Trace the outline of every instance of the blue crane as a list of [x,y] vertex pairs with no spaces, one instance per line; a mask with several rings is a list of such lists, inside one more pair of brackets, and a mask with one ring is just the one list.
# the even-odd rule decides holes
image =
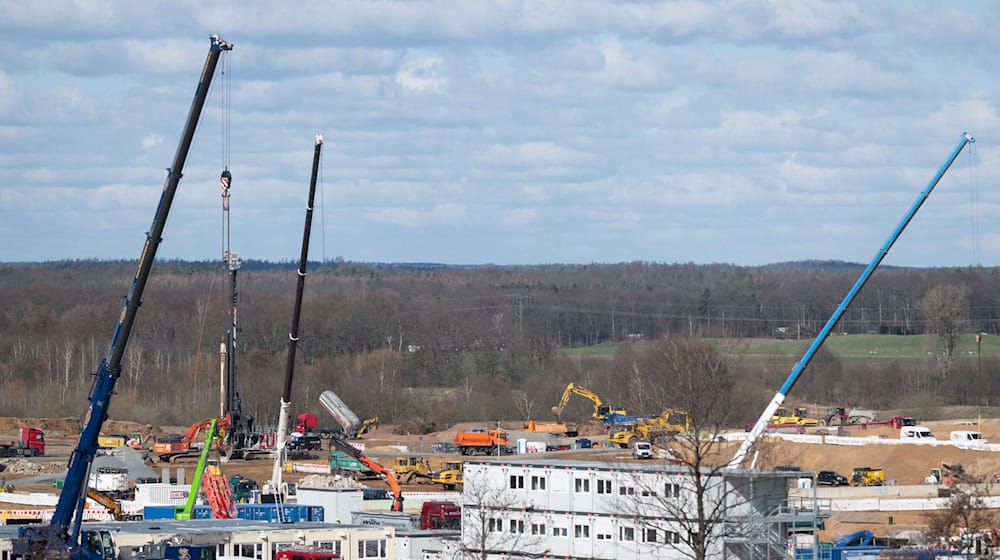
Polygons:
[[962,137],[948,158],[903,217],[886,242],[879,250],[817,336],[768,405],[740,446],[730,463],[730,467],[738,467],[744,460],[749,450],[760,438],[776,410],[784,401],[787,395],[824,342],[847,308],[864,286],[904,230],[965,146],[976,141],[969,133],[963,133]]
[[80,544],[80,532],[88,473],[98,448],[98,436],[105,421],[116,383],[121,373],[121,364],[156,254],[194,135],[221,54],[232,49],[232,44],[215,35],[211,37],[211,44],[176,153],[166,179],[151,227],[147,234],[136,272],[124,301],[123,308],[112,337],[108,354],[99,364],[89,396],[90,406],[79,441],[70,458],[68,472],[53,516],[48,526],[28,526],[21,529],[13,544],[14,557],[26,560],[40,560],[46,558],[66,558],[87,560],[106,557],[110,535],[101,535]]

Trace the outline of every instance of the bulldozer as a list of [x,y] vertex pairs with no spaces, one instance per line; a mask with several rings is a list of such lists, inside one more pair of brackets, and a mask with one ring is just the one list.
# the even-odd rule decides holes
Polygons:
[[855,467],[850,482],[852,486],[880,486],[884,485],[884,472],[882,468],[861,467]]
[[432,484],[433,473],[429,462],[425,459],[412,456],[408,457],[397,457],[392,468],[394,474],[401,484]]

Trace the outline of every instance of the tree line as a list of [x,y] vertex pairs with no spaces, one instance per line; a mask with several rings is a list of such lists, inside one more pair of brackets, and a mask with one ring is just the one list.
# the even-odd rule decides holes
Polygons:
[[[842,263],[796,263],[767,267],[644,263],[514,266],[387,265],[335,261],[309,264],[292,408],[322,413],[317,400],[322,390],[333,389],[361,415],[420,425],[527,416],[543,418],[570,381],[586,386],[618,405],[642,408],[643,349],[627,347],[612,359],[564,356],[562,349],[613,341],[708,337],[741,340],[777,337],[809,337],[817,333],[856,279],[861,266]],[[837,326],[838,333],[936,334],[941,342],[927,362],[916,366],[845,364],[821,353],[795,392],[804,400],[881,407],[943,404],[980,404],[994,397],[991,363],[972,368],[948,355],[948,338],[963,332],[998,333],[997,268],[887,268],[876,273]],[[93,371],[105,353],[134,269],[132,262],[70,261],[0,265],[0,415],[57,416],[74,409],[83,413]],[[156,264],[123,365],[123,371],[111,412],[117,418],[182,425],[218,413],[219,343],[228,325],[225,272],[216,264],[169,261]],[[248,263],[238,275],[238,339],[239,389],[247,404],[264,425],[276,418],[295,289],[294,263]],[[783,364],[733,364],[741,398],[731,404],[740,417],[754,418],[787,373]],[[573,403],[576,415],[587,416],[589,404]]]

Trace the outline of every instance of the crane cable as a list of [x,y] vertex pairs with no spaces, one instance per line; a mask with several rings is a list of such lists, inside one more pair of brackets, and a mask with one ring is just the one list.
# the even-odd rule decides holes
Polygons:
[[[220,56],[219,63],[219,69],[222,80],[221,105],[222,127],[222,159],[225,171],[223,177],[228,174],[228,169],[230,153],[230,131],[231,82],[228,51],[223,51]],[[213,266],[209,287],[203,309],[201,310],[194,363],[192,368],[193,380],[192,386],[196,388],[192,393],[192,404],[197,404],[197,397],[202,393],[197,390],[200,365],[198,358],[201,354],[204,338],[205,327],[210,308],[215,285],[221,269]],[[228,179],[223,185],[223,199],[224,213],[228,208]]]
[[975,267],[980,266],[980,236],[979,213],[979,184],[978,169],[975,154],[975,145],[970,143],[967,156],[969,164],[970,204],[971,236],[972,264]]
[[321,156],[319,163],[319,179],[320,201],[321,242],[322,263],[325,264],[327,259],[325,242],[326,238],[325,223],[325,208],[323,166],[323,160]]

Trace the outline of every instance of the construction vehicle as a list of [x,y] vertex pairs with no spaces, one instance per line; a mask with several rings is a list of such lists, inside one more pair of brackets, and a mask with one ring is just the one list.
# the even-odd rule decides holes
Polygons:
[[118,467],[99,467],[92,471],[88,478],[88,488],[92,489],[110,496],[116,499],[120,499],[133,496],[135,491],[130,487],[127,469]]
[[953,486],[961,482],[968,481],[969,477],[964,469],[963,465],[957,463],[953,464],[946,464],[942,463],[940,468],[935,468],[931,469],[931,477],[933,477],[937,484],[941,484],[949,486]]
[[106,508],[116,521],[138,521],[143,519],[143,515],[141,512],[131,513],[126,513],[117,499],[109,494],[91,488],[87,488],[86,493],[87,498],[97,503]]
[[200,456],[192,480],[187,500],[184,506],[180,507],[175,510],[175,519],[182,520],[191,520],[196,500],[200,491],[203,477],[213,443],[224,438],[224,432],[225,428],[220,427],[220,422],[216,419],[211,419],[209,426],[205,433],[205,437]]
[[319,435],[309,434],[304,434],[297,432],[293,432],[290,436],[288,441],[285,447],[287,452],[305,452],[318,450],[322,449],[322,440]]
[[428,461],[424,459],[411,456],[409,457],[396,457],[392,470],[397,479],[403,484],[432,484],[433,472]]
[[655,416],[645,419],[646,423],[660,427],[664,431],[669,434],[673,434],[684,433],[690,429],[691,420],[688,411],[669,408],[662,412],[659,416]]
[[0,457],[31,456],[41,456],[45,454],[45,441],[44,432],[37,428],[25,427],[21,427],[19,431],[19,439],[16,441],[0,442]]
[[229,478],[228,485],[234,501],[238,503],[254,503],[257,492],[261,489],[255,479],[247,478],[237,474]]
[[626,416],[627,412],[623,409],[617,409],[603,403],[596,393],[573,383],[569,383],[564,391],[558,405],[551,409],[557,420],[561,419],[562,414],[572,395],[577,395],[592,401],[594,409],[592,415],[593,419],[600,420],[606,423],[612,415]]
[[668,430],[664,427],[656,423],[637,423],[622,427],[609,436],[609,442],[623,449],[629,448],[637,441],[653,442],[658,438],[669,434]]
[[81,540],[82,502],[86,487],[87,475],[98,449],[97,439],[104,424],[117,381],[121,374],[121,364],[152,268],[193,137],[221,54],[232,49],[232,45],[217,36],[212,36],[210,49],[204,64],[178,148],[166,179],[152,224],[147,233],[137,268],[117,322],[106,357],[102,359],[94,376],[94,383],[89,394],[90,406],[78,444],[71,455],[63,488],[49,525],[22,527],[12,544],[12,556],[21,560],[40,560],[44,558],[64,558],[75,559],[114,558],[116,552],[111,532],[105,529],[87,530]]
[[578,424],[570,422],[562,423],[553,423],[539,422],[532,420],[524,423],[524,430],[528,432],[539,433],[552,433],[562,435],[569,437],[576,437],[579,433],[578,428]]
[[331,390],[322,392],[319,399],[322,406],[341,424],[342,432],[346,437],[350,437],[358,432],[361,422],[357,415],[348,407],[338,395]]
[[808,417],[807,409],[804,407],[797,407],[792,414],[788,414],[788,411],[783,407],[779,407],[771,418],[770,423],[775,425],[782,426],[793,425],[807,427],[814,427],[820,424],[819,420]]
[[378,478],[374,473],[365,467],[361,462],[356,459],[354,455],[337,449],[330,450],[330,460],[329,462],[331,474],[338,474],[358,480],[374,478]]
[[876,422],[878,417],[877,412],[873,410],[853,409],[848,411],[843,407],[832,407],[827,409],[826,413],[821,423],[828,426],[852,425],[872,423]]
[[393,502],[391,510],[397,512],[403,512],[403,501],[402,490],[398,482],[390,469],[386,469],[373,460],[367,457],[357,448],[337,437],[333,437],[330,441],[332,447],[352,457],[379,476],[388,484],[393,495]]
[[[284,462],[286,450],[286,435],[291,404],[291,395],[302,305],[307,266],[312,216],[323,138],[318,133],[314,139],[314,151],[310,184],[306,208],[304,230],[297,279],[296,293],[290,330],[283,391],[280,400],[277,439],[271,478],[265,485],[265,491],[270,494],[286,497],[289,489],[282,482],[282,466]],[[306,435],[319,424],[315,414],[300,415],[296,427],[300,438],[292,441],[293,450],[306,450],[321,449],[322,445],[318,436]],[[299,432],[298,427],[306,428]]]
[[363,420],[353,433],[347,435],[352,439],[358,439],[363,435],[374,429],[378,428],[380,421],[380,416],[375,416]]
[[231,425],[231,418],[227,416],[219,419],[208,418],[192,424],[180,438],[172,437],[157,441],[153,446],[153,453],[159,460],[174,463],[186,458],[196,458],[200,456],[202,450],[194,445],[195,441],[201,437],[210,427],[213,422],[218,423],[218,432],[225,434]]
[[120,447],[127,446],[136,449],[141,449],[143,438],[141,433],[135,432],[127,435],[123,434],[101,434],[98,438],[98,444],[101,449],[114,449]]
[[[730,467],[740,467],[749,451],[758,441],[766,429],[778,407],[783,404],[788,394],[851,303],[870,278],[901,234],[937,184],[965,146],[976,141],[970,134],[963,133],[962,137],[948,158],[908,210],[894,230],[885,244],[881,247],[840,304],[835,310],[806,352],[793,368],[790,374],[769,403],[765,407],[761,415],[745,438],[729,463]],[[751,463],[751,469],[756,461],[756,452]]]
[[501,430],[490,429],[486,430],[458,432],[453,439],[453,443],[459,448],[461,455],[488,455],[495,454],[502,451],[507,445],[507,433]]
[[294,431],[305,434],[311,434],[318,429],[318,416],[314,413],[302,413],[297,416]]
[[884,472],[882,468],[859,467],[855,467],[850,482],[852,486],[880,486],[884,485]]
[[427,501],[422,504],[419,529],[424,530],[439,530],[443,529],[452,530],[459,530],[461,527],[461,519],[462,515],[461,508],[457,504],[447,501]]
[[463,472],[463,467],[464,463],[460,461],[450,461],[445,463],[441,469],[433,473],[431,481],[435,484],[440,484],[444,490],[454,490],[463,485],[464,481]]

